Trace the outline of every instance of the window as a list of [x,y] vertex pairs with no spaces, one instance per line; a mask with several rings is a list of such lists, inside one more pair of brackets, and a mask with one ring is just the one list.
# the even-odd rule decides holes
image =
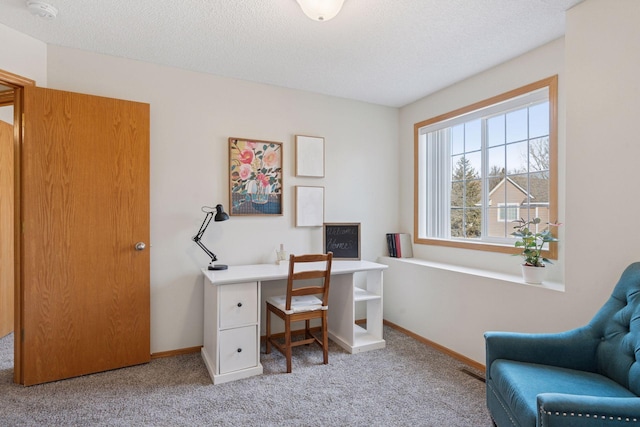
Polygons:
[[519,213],[519,205],[514,203],[507,203],[509,204],[502,203],[498,203],[497,218],[497,222],[506,222],[504,221],[512,222],[520,218]]
[[[556,147],[557,141],[557,75],[478,103],[414,125],[415,143],[415,234],[419,243],[471,248],[503,252],[513,252],[513,221],[522,217],[526,219],[540,217],[543,223],[556,221],[557,209]],[[555,257],[555,245],[551,245],[546,256]]]

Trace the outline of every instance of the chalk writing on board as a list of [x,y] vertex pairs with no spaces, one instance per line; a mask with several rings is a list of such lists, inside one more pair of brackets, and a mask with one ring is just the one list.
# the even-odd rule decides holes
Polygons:
[[342,242],[338,240],[331,238],[329,238],[327,242],[327,250],[329,251],[340,250],[345,250],[353,248],[355,245],[351,242]]
[[330,224],[325,223],[324,237],[325,245],[325,253],[330,251],[333,252],[335,258],[341,258],[360,259],[359,249],[360,239],[360,223]]

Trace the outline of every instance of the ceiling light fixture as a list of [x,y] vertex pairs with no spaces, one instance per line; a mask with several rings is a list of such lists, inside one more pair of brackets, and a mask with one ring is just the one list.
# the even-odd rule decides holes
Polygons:
[[345,0],[296,0],[305,14],[311,19],[322,22],[327,21],[335,17],[340,11]]
[[52,19],[56,18],[58,12],[57,8],[45,2],[41,1],[29,0],[27,2],[27,6],[30,12],[35,15],[47,19]]

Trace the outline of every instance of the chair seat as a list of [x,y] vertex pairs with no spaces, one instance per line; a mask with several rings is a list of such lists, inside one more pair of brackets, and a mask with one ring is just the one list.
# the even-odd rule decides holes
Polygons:
[[322,300],[313,295],[297,296],[292,297],[291,304],[291,310],[286,310],[286,296],[282,295],[268,298],[267,302],[280,310],[286,314],[290,314],[320,310],[327,310],[328,307],[322,305]]
[[602,375],[594,373],[544,365],[499,359],[494,361],[490,368],[491,390],[511,411],[510,415],[518,421],[518,425],[527,426],[536,426],[537,405],[536,396],[541,393],[555,393],[607,397],[636,397],[632,392],[614,381]]

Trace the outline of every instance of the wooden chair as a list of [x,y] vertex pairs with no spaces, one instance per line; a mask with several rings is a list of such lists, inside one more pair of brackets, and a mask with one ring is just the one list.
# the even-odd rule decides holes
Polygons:
[[[269,298],[266,302],[266,338],[265,353],[270,354],[272,344],[286,357],[287,365],[287,374],[292,372],[292,347],[314,343],[319,344],[323,350],[323,363],[328,365],[328,333],[327,320],[328,300],[332,259],[333,254],[329,252],[328,254],[290,255],[286,295]],[[284,343],[271,335],[271,312],[284,320]],[[305,321],[304,339],[292,341],[291,322]],[[310,319],[321,319],[321,330],[322,340],[311,334],[310,325]],[[296,281],[322,278],[322,283],[318,285],[310,285],[306,282],[300,287],[293,287]],[[308,263],[321,263],[319,267]],[[314,295],[321,295],[321,300]]]

